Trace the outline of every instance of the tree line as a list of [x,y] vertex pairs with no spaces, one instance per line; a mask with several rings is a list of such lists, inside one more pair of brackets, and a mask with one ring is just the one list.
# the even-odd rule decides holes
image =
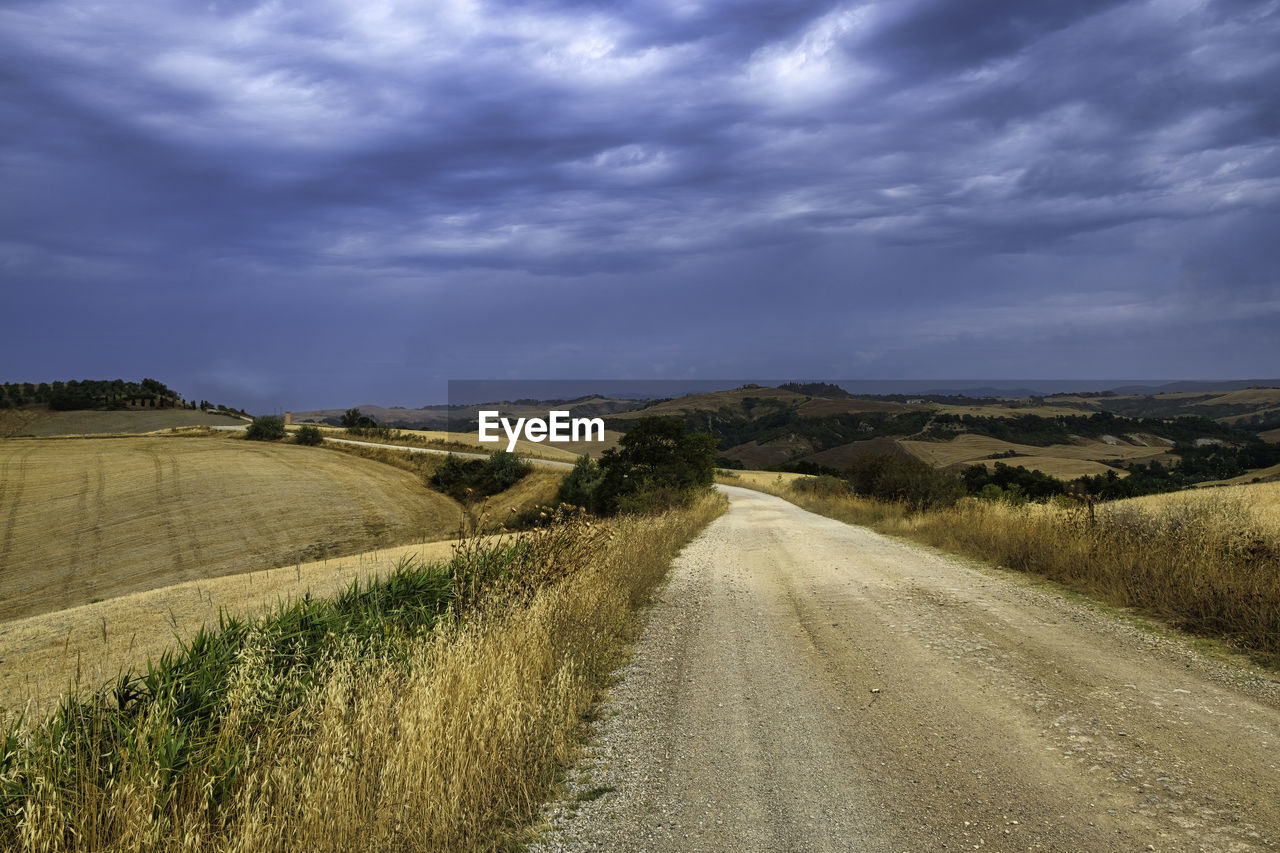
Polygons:
[[116,409],[144,406],[152,408],[181,408],[243,414],[242,410],[232,409],[220,404],[216,405],[206,400],[197,401],[184,399],[181,394],[157,379],[145,378],[138,382],[122,380],[72,380],[34,383],[26,382],[7,382],[0,386],[0,408],[13,408],[36,404],[44,404],[54,411],[97,409]]

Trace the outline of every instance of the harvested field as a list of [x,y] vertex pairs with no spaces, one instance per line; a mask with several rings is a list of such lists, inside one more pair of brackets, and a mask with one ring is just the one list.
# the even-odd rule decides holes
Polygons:
[[1054,477],[1064,480],[1070,480],[1085,476],[1091,476],[1113,472],[1122,477],[1128,477],[1128,472],[1110,467],[1101,463],[1087,460],[1047,456],[1027,456],[996,460],[977,460],[966,464],[982,464],[992,471],[996,463],[1001,462],[1014,467],[1021,466],[1031,470],[1037,470]]
[[750,469],[760,469],[784,463],[812,449],[812,445],[805,439],[793,435],[778,438],[762,443],[752,441],[738,445],[723,452],[724,456],[741,462]]
[[[1058,444],[1042,447],[1012,443],[989,437],[966,433],[946,442],[900,441],[901,446],[918,457],[940,468],[961,464],[971,464],[985,460],[993,454],[1012,451],[1023,455],[999,460],[1014,466],[1021,465],[1031,468],[1046,464],[1058,469],[1065,469],[1054,460],[1145,460],[1167,454],[1167,445],[1144,446],[1120,442],[1112,445],[1102,441],[1081,440],[1072,444]],[[1068,468],[1084,470],[1085,466],[1064,466]],[[1040,467],[1044,472],[1060,476],[1047,468]],[[1097,465],[1101,471],[1111,470],[1102,465]]]
[[0,621],[54,611],[143,590],[407,542],[446,538],[458,529],[462,514],[455,501],[426,489],[414,475],[374,462],[296,445],[252,443],[224,437],[148,437],[106,439],[11,439],[0,442]]
[[0,713],[45,707],[70,687],[96,687],[126,668],[144,669],[148,657],[155,659],[175,645],[175,639],[189,640],[202,625],[217,626],[219,610],[236,617],[255,616],[309,593],[317,597],[333,595],[357,579],[390,572],[403,556],[417,556],[428,562],[449,559],[455,542],[442,541],[406,546],[252,572],[189,581],[40,615],[0,622]]
[[1203,401],[1198,401],[1192,405],[1218,405],[1241,404],[1269,405],[1273,406],[1280,405],[1280,388],[1250,388],[1224,393]]
[[141,434],[175,428],[199,426],[243,426],[247,422],[237,417],[180,409],[101,411],[48,411],[41,409],[21,409],[0,412],[0,437],[27,436],[39,437],[68,435]]
[[926,404],[909,404],[887,401],[856,399],[838,399],[816,398],[800,405],[799,410],[804,417],[820,417],[851,413],[876,413],[881,412],[894,414],[912,411],[926,411],[933,407]]
[[859,457],[866,455],[912,456],[897,440],[882,437],[864,441],[853,442],[810,455],[803,460],[829,466],[842,472]]

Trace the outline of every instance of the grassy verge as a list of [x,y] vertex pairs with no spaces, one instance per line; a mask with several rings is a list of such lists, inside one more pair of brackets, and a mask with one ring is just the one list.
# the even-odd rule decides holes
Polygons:
[[802,484],[766,484],[756,487],[785,498],[810,511],[1047,578],[1112,605],[1131,608],[1195,634],[1225,639],[1267,666],[1280,667],[1280,539],[1243,500],[1204,501],[1149,509],[1126,504],[1100,505],[1092,520],[1086,510],[1031,503],[1020,507],[968,498],[949,508],[913,513],[902,505],[874,501],[834,490],[814,491]]
[[[320,425],[319,429],[325,438],[342,439],[358,442],[418,447],[435,450],[488,455],[496,448],[505,448],[506,444],[482,444],[475,440],[468,440],[472,434],[413,430],[390,429],[385,432],[375,431],[365,434],[353,434],[344,429]],[[576,457],[575,453],[556,447],[521,440],[515,451],[520,457],[572,463]],[[288,429],[294,433],[302,425],[291,425]]]
[[404,564],[391,576],[351,589],[335,599],[302,601],[256,623],[225,622],[140,674],[88,695],[68,697],[51,717],[0,733],[0,848],[19,850],[449,850],[506,848],[528,822],[574,749],[576,732],[631,628],[633,609],[646,600],[680,547],[722,510],[723,501],[709,496],[686,509],[599,524],[577,517],[497,544],[465,543],[449,565]]
[[324,450],[345,454],[375,461],[408,471],[424,478],[429,476],[441,467],[447,457],[442,455],[418,453],[407,450],[399,450],[376,446],[327,442],[319,446]]
[[[563,475],[559,471],[537,468],[524,476],[520,481],[498,493],[479,500],[459,502],[461,516],[457,535],[498,532],[504,530],[515,517],[544,505],[554,504],[555,495]],[[327,442],[320,447],[324,450],[369,459],[416,474],[424,483],[445,465],[448,457],[435,454],[426,454],[403,450]]]

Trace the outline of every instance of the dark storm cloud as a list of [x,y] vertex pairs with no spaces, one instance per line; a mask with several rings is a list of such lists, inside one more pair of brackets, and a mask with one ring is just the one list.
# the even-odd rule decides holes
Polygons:
[[[642,294],[667,293],[691,316],[731,313],[739,323],[777,322],[776,291],[825,308],[818,320],[791,319],[821,350],[811,376],[833,365],[905,366],[905,353],[934,353],[945,369],[998,325],[1047,339],[1071,324],[1124,316],[1131,331],[1154,316],[1171,329],[1216,291],[1221,325],[1277,315],[1275,230],[1280,192],[1279,11],[1265,2],[835,2],[518,2],[133,4],[110,8],[72,1],[12,3],[0,12],[0,181],[0,278],[6,296],[31,286],[60,304],[88,305],[107,293],[136,295],[132,313],[166,324],[207,313],[238,336],[335,336],[341,323],[321,321],[326,309],[365,321],[364,336],[403,334],[405,316],[480,315],[495,302],[524,308],[501,332],[511,361],[526,363],[543,343],[523,330],[529,320],[585,323],[621,313],[635,322],[634,355],[610,370],[650,370],[651,362],[705,364],[736,356]],[[435,361],[466,348],[456,328],[440,328],[428,354]],[[242,297],[270,291],[280,299],[250,313]],[[592,353],[617,345],[616,335],[601,334]],[[300,293],[311,307],[288,319]],[[891,326],[903,344],[877,338]]]

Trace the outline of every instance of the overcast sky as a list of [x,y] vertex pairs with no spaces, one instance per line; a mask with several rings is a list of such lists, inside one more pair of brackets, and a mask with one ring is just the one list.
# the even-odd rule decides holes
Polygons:
[[264,411],[373,403],[414,406],[443,399],[446,379],[519,377],[1074,378],[1224,378],[1280,375],[1280,2],[978,0],[534,2],[34,2],[7,0],[0,20],[0,380],[157,377],[188,394]]

